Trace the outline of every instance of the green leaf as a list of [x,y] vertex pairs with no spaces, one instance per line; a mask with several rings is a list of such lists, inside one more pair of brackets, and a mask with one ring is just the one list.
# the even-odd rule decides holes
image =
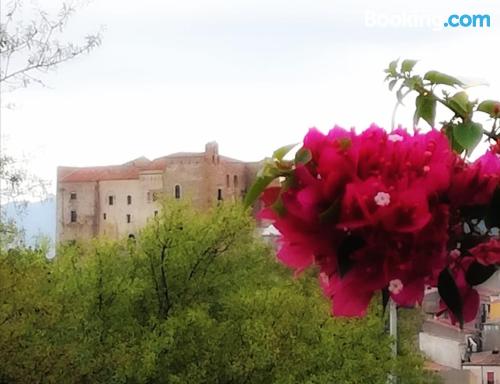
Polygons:
[[416,126],[420,118],[424,119],[431,127],[435,127],[434,126],[436,111],[436,100],[433,94],[429,93],[430,94],[422,94],[417,97],[415,102],[416,106],[414,117],[414,125]]
[[390,81],[388,86],[390,91],[392,91],[398,80],[396,79],[394,79]]
[[423,87],[423,81],[421,77],[417,75],[415,75],[410,78],[405,80],[404,83],[409,89],[413,90],[417,88],[417,86]]
[[452,148],[456,153],[460,154],[465,150],[456,140],[454,136],[453,132],[455,125],[451,123],[447,123],[443,126],[445,130],[445,133],[449,141]]
[[401,65],[401,71],[404,72],[411,72],[413,68],[417,62],[417,60],[404,60]]
[[452,110],[458,113],[462,118],[466,119],[472,111],[472,105],[469,100],[466,92],[462,91],[455,94],[447,100]]
[[250,188],[245,197],[244,202],[244,206],[247,207],[251,206],[259,197],[262,193],[267,187],[275,178],[270,176],[262,176],[257,178]]
[[286,208],[285,207],[282,199],[281,196],[272,204],[272,208],[279,216],[283,216],[286,212]]
[[306,148],[303,147],[298,150],[295,156],[295,164],[307,164],[312,158],[312,154],[310,150]]
[[463,84],[461,81],[454,77],[437,71],[429,71],[424,75],[424,79],[429,81],[433,84],[440,84],[444,85],[455,86],[457,85],[462,86]]
[[397,66],[399,59],[397,60],[393,60],[395,61],[390,62],[388,69],[385,70],[385,72],[393,76],[397,75]]
[[479,143],[481,139],[483,132],[482,125],[478,123],[472,122],[466,122],[455,125],[453,129],[453,136],[458,143],[465,149],[469,152],[473,150]]
[[500,103],[499,101],[491,100],[485,100],[478,105],[477,110],[488,114],[493,118],[500,118]]
[[441,298],[444,302],[448,308],[454,315],[458,320],[462,329],[463,327],[463,305],[459,291],[454,278],[451,273],[448,269],[444,269],[440,274],[438,278],[438,292]]
[[298,145],[298,143],[294,143],[294,144],[287,145],[280,148],[274,151],[272,157],[277,160],[282,160],[292,149]]

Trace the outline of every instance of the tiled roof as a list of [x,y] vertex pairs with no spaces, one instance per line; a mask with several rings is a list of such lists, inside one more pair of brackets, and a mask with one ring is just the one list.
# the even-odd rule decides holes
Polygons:
[[161,171],[165,169],[165,161],[157,159],[158,160],[151,161],[145,158],[140,158],[121,165],[76,168],[74,167],[58,167],[58,182],[83,182],[107,180],[123,180],[138,179],[140,174],[140,173],[150,171]]
[[165,156],[161,158],[166,158],[185,157],[200,157],[205,155],[205,153],[203,152],[178,152]]
[[485,352],[472,353],[470,356],[470,362],[465,362],[464,365],[470,365],[491,366],[500,366],[500,353],[494,353],[491,351],[487,351]]

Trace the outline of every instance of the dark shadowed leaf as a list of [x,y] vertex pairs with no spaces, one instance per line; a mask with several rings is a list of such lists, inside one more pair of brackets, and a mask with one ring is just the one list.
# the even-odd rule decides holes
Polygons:
[[472,286],[478,285],[483,283],[491,277],[495,273],[497,269],[495,265],[490,265],[486,266],[476,262],[473,262],[470,266],[466,273],[466,281]]
[[331,222],[335,222],[338,220],[340,213],[340,203],[339,199],[337,199],[331,204],[329,208],[322,212],[319,217],[320,221],[322,224]]
[[354,264],[350,257],[353,253],[362,248],[365,244],[363,237],[353,235],[349,235],[342,241],[337,251],[338,266],[339,270],[339,275],[342,277],[351,269]]
[[461,298],[460,293],[453,277],[450,271],[446,267],[440,274],[438,280],[438,291],[441,298],[444,302],[448,308],[458,320],[462,329],[463,327],[463,304]]
[[496,189],[493,195],[492,200],[490,204],[489,209],[485,218],[485,222],[487,226],[491,228],[494,227],[500,227],[500,186],[496,188]]
[[390,298],[390,294],[387,286],[381,290],[382,298],[383,312],[385,315],[385,311]]

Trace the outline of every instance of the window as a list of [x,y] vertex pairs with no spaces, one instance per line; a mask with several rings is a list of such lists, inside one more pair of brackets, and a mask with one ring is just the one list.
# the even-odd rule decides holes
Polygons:
[[239,176],[235,175],[234,174],[233,181],[234,188],[238,188],[238,177]]
[[131,216],[132,215],[128,214],[126,216],[127,223],[131,223]]
[[228,173],[226,176],[226,187],[229,188],[230,186],[230,176]]
[[75,192],[71,192],[70,195],[70,200],[76,200],[77,198],[77,193]]
[[488,372],[487,373],[487,384],[493,384],[495,383],[494,372],[490,372],[492,371]]
[[222,199],[223,201],[222,193],[222,189],[219,188],[218,191],[217,196],[217,200],[221,201]]
[[175,199],[180,199],[181,195],[181,190],[180,185],[175,185],[174,192]]
[[132,197],[133,196],[129,195],[127,197],[127,204],[130,205],[132,204]]
[[153,192],[152,195],[152,201],[154,202],[158,200],[159,198],[159,192]]
[[154,216],[157,217],[158,216],[158,212],[156,209],[154,212]]
[[150,203],[151,201],[151,192],[147,192],[147,202]]
[[107,218],[107,217],[106,213],[103,213],[103,220],[106,220]]
[[110,196],[112,195],[108,196],[108,203],[110,206],[114,204],[114,196]]
[[129,234],[128,237],[129,240],[135,241],[135,235],[133,234]]
[[76,210],[72,210],[70,214],[70,221],[73,223],[77,222],[77,214]]

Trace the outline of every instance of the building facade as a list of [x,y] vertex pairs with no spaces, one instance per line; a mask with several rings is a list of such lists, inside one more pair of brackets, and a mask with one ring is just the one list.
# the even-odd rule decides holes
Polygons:
[[57,178],[57,242],[61,242],[103,236],[116,239],[127,236],[132,237],[145,225],[148,219],[158,213],[159,208],[158,199],[162,196],[169,196],[175,199],[188,199],[196,208],[205,209],[222,200],[236,201],[242,198],[253,181],[261,163],[257,162],[248,163],[226,157],[219,154],[217,142],[206,143],[205,152],[195,153],[175,153],[151,161],[142,157],[121,165],[97,167],[58,167]]

